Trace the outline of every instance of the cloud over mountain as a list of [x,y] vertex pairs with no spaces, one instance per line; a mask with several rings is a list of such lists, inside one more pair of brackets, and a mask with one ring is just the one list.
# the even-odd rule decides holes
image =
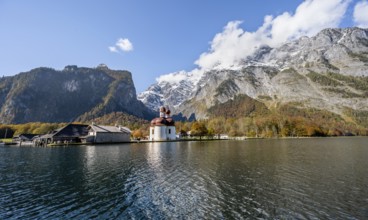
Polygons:
[[254,32],[248,32],[239,27],[242,21],[232,21],[227,24],[221,33],[216,34],[211,43],[211,46],[208,52],[203,53],[195,63],[202,69],[221,68],[236,68],[241,61],[256,50],[259,46],[266,45],[273,47],[278,46],[286,41],[296,39],[302,36],[311,36],[317,33],[324,28],[338,27],[348,7],[350,0],[306,0],[298,6],[294,13],[285,12],[275,17],[269,15],[265,16],[263,25]]
[[[261,47],[266,45],[275,48],[289,41],[295,40],[303,36],[313,36],[322,30],[328,28],[334,28],[339,27],[345,16],[348,16],[348,8],[355,2],[351,0],[304,0],[293,12],[284,12],[277,15],[266,15],[262,25],[254,31],[249,31],[245,30],[241,27],[242,21],[237,20],[228,22],[221,32],[216,34],[210,43],[210,48],[199,56],[195,63],[197,67],[189,71],[179,71],[172,73],[166,74],[156,78],[156,83],[161,84],[170,83],[179,84],[189,80],[193,85],[192,87],[198,83],[206,71],[223,69],[238,70],[242,65],[243,61]],[[349,18],[355,20],[361,27],[368,24],[367,20],[367,0],[362,0],[355,6],[354,17]]]
[[354,15],[354,21],[356,24],[358,26],[362,28],[368,28],[368,1],[361,1],[355,5],[354,12],[353,17]]

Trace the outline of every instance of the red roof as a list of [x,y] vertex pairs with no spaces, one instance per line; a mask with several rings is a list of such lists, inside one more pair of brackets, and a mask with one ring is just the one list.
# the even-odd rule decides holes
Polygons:
[[174,126],[175,124],[174,120],[170,117],[169,118],[157,117],[159,118],[154,118],[151,122],[151,126]]

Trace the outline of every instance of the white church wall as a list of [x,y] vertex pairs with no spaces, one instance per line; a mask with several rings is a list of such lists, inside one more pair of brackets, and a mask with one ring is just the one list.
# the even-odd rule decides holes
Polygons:
[[166,131],[167,139],[170,140],[175,140],[176,138],[176,131],[175,126],[168,126],[166,127]]
[[148,138],[152,141],[161,141],[172,140],[176,140],[176,131],[175,126],[153,126],[155,127],[150,127],[150,138]]

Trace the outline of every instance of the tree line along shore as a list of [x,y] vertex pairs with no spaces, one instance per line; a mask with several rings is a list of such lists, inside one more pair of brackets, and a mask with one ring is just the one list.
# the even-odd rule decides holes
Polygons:
[[[317,114],[312,117],[274,115],[268,116],[228,118],[224,117],[216,117],[204,120],[194,121],[177,121],[175,125],[177,133],[183,138],[189,137],[195,137],[220,138],[220,135],[225,135],[229,137],[269,138],[280,137],[289,137],[344,136],[368,136],[368,128],[364,126],[358,125],[352,122],[347,122],[341,118],[330,117],[326,115]],[[8,139],[20,134],[45,134],[51,131],[64,126],[69,123],[48,123],[35,122],[23,124],[0,124],[0,139]],[[149,134],[149,129],[150,125],[149,121],[142,120],[138,123],[127,123],[123,125],[132,129],[131,138],[145,140]],[[105,125],[113,125],[117,123],[110,122]],[[73,122],[78,123],[83,124],[80,122]]]

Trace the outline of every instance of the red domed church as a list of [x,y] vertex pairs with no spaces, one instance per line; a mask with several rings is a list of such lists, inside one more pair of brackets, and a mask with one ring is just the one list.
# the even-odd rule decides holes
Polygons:
[[160,110],[160,117],[156,118],[154,118],[151,122],[150,131],[150,135],[149,140],[154,141],[176,140],[176,134],[175,123],[173,119],[170,115],[170,110],[165,108],[166,107],[161,107]]

